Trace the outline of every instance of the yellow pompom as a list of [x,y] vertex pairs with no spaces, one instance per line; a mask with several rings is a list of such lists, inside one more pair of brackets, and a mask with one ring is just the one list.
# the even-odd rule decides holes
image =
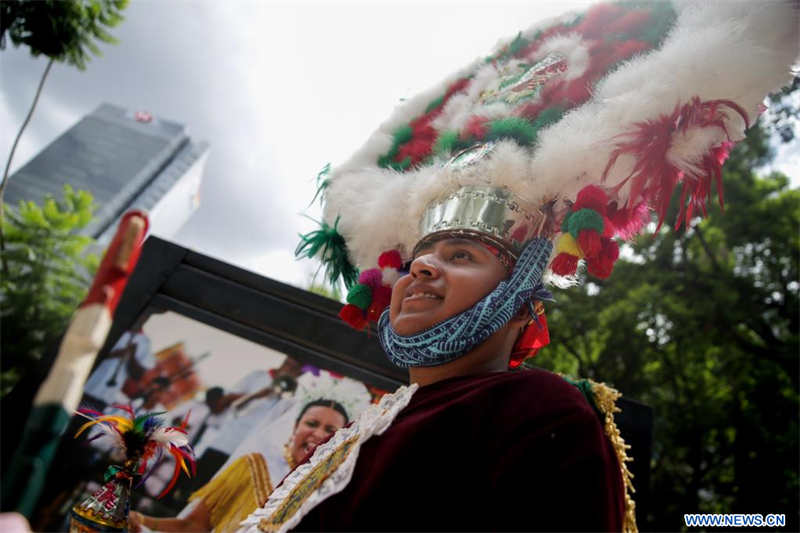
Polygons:
[[570,233],[566,232],[561,234],[556,245],[556,254],[563,252],[583,259],[584,256],[577,242]]

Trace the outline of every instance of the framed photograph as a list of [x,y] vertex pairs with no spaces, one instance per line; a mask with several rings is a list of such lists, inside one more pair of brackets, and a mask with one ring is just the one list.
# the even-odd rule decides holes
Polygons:
[[[131,509],[148,516],[183,518],[195,512],[201,500],[208,509],[230,508],[231,501],[219,502],[219,495],[237,493],[261,502],[299,460],[331,433],[356,418],[365,407],[407,382],[407,372],[390,364],[378,343],[374,332],[355,332],[338,318],[341,303],[255,274],[150,236],[117,310],[112,328],[84,389],[83,406],[103,414],[122,414],[125,407],[137,414],[156,411],[167,424],[183,426],[196,457],[196,475],[175,477],[175,463],[168,457],[154,463],[133,492]],[[101,486],[104,470],[118,458],[100,431],[73,437],[86,420],[76,415],[60,446],[33,525],[36,530],[64,530],[72,506]],[[628,400],[618,422],[636,457],[649,457],[652,416],[649,408]],[[632,464],[637,480],[647,480],[648,459]],[[214,521],[233,521],[238,517],[216,513]]]

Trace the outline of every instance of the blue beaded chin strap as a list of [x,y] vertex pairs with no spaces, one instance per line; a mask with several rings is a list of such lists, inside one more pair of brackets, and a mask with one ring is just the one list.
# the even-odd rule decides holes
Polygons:
[[408,336],[402,336],[396,333],[390,324],[388,307],[382,314],[378,323],[378,338],[384,350],[393,364],[403,368],[425,366],[435,366],[447,363],[469,352],[510,321],[519,309],[533,298],[540,300],[552,300],[552,295],[541,285],[541,278],[551,254],[552,241],[538,237],[528,244],[516,264],[510,277],[502,282],[491,292],[470,308],[424,331]]

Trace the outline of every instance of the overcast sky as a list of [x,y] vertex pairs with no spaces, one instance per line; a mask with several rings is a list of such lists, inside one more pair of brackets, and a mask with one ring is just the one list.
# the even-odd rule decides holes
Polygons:
[[[539,19],[557,15],[588,2],[520,2],[515,4],[448,2],[347,5],[295,3],[291,7],[263,1],[132,0],[125,12],[125,21],[112,31],[120,44],[102,46],[103,56],[94,58],[84,72],[58,63],[52,68],[37,110],[17,150],[13,169],[20,166],[103,101],[187,124],[191,136],[211,144],[201,192],[201,206],[175,239],[180,244],[275,278],[304,287],[315,267],[310,261],[297,263],[292,258],[298,235],[315,227],[299,213],[319,217],[319,207],[307,208],[315,192],[314,177],[327,162],[342,162],[357,149],[400,101],[430,87],[446,75],[487,54],[499,39],[510,37]],[[9,47],[0,53],[2,96],[0,107],[0,152],[5,160],[16,132],[27,111],[47,60],[32,58],[26,49]],[[792,175],[800,168],[800,154],[783,149],[781,170]]]

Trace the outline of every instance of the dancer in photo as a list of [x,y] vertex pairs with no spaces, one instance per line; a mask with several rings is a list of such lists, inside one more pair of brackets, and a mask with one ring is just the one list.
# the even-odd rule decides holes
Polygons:
[[176,518],[158,518],[131,511],[128,529],[133,532],[148,530],[180,532],[213,531],[217,533],[235,531],[242,520],[263,503],[284,476],[338,430],[361,413],[371,399],[365,386],[348,378],[336,379],[323,371],[319,377],[304,373],[298,381],[297,401],[300,409],[293,409],[280,418],[258,427],[234,452],[230,461],[205,485],[191,495],[186,509]]

